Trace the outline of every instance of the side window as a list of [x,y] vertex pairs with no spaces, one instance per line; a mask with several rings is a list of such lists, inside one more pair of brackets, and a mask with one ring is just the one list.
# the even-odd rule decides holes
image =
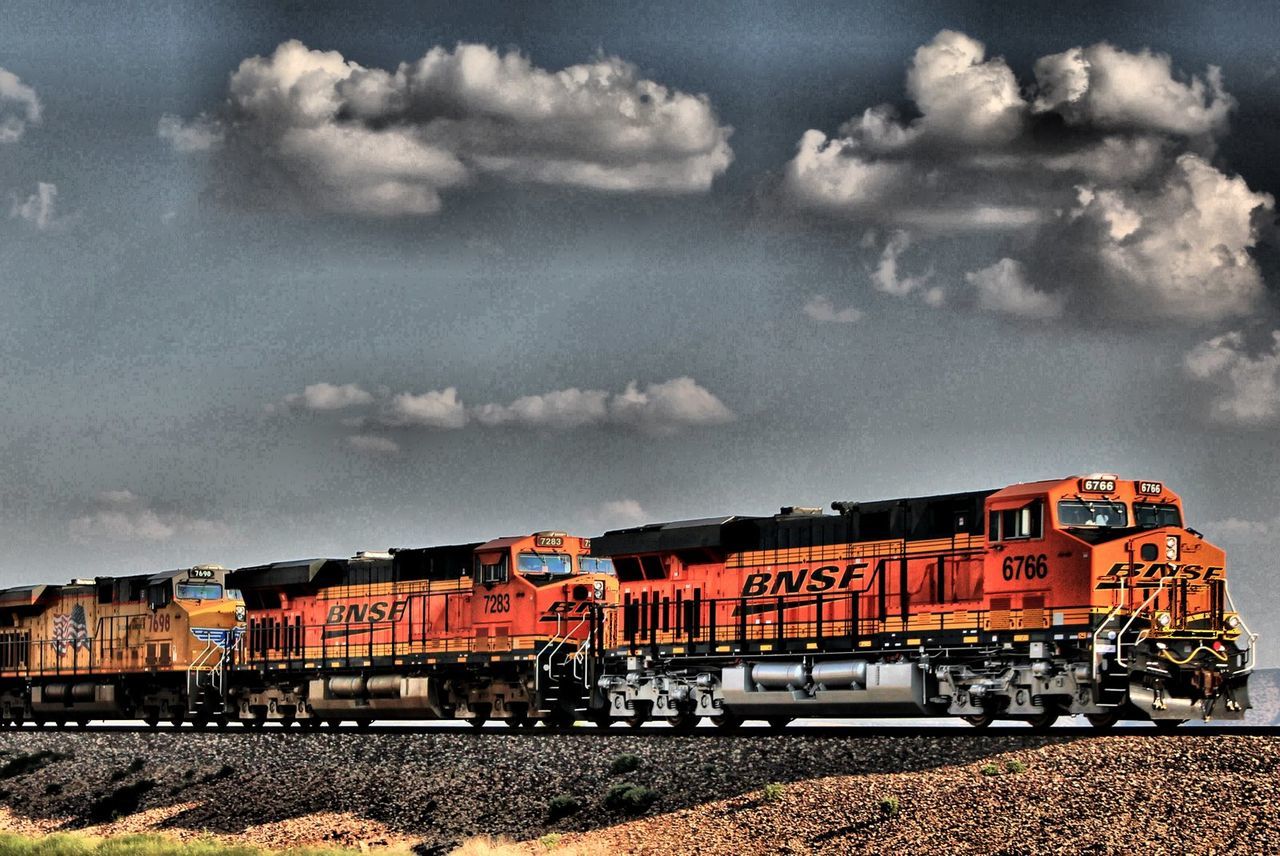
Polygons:
[[1043,537],[1043,502],[1038,500],[1018,508],[990,512],[989,540],[996,541],[1022,539],[1038,539]]
[[477,557],[478,572],[476,576],[481,584],[491,584],[507,582],[508,576],[508,568],[507,557],[505,553],[499,556],[496,562],[485,562],[483,558]]
[[148,606],[152,609],[158,609],[168,605],[172,601],[171,584],[170,580],[165,582],[149,586],[148,591]]

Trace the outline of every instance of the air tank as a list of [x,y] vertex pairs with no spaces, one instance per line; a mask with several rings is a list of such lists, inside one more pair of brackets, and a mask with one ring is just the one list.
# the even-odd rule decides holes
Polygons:
[[865,688],[867,680],[867,672],[868,662],[864,660],[849,660],[847,661],[829,661],[815,664],[812,670],[813,682],[822,689],[847,689],[853,687]]
[[752,666],[751,676],[753,682],[763,688],[772,689],[803,689],[808,682],[804,663],[757,663]]

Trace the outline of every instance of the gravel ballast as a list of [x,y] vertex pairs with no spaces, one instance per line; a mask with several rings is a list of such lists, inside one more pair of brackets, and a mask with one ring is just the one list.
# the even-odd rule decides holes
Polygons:
[[565,852],[739,853],[796,852],[906,852],[1119,851],[1150,840],[1178,852],[1280,852],[1280,818],[1271,819],[1266,807],[1280,804],[1280,738],[1239,736],[997,736],[958,730],[955,736],[805,736],[802,732],[754,737],[600,735],[273,733],[253,734],[10,732],[0,734],[0,766],[18,759],[16,775],[0,779],[0,829],[27,833],[81,828],[100,835],[153,830],[184,837],[207,832],[274,849],[307,844],[355,847],[414,846],[421,852],[442,852],[475,835],[502,836],[546,852],[538,837],[559,832]]

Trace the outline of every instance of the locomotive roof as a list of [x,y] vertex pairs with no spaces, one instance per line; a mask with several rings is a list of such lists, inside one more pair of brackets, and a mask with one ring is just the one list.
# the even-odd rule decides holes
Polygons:
[[687,550],[713,550],[721,553],[820,545],[895,538],[915,539],[945,537],[955,533],[958,517],[964,515],[966,532],[981,533],[983,529],[982,503],[994,490],[862,502],[832,502],[837,514],[796,512],[767,516],[728,516],[652,524],[610,531],[592,541],[592,553],[607,556]]
[[240,590],[266,588],[294,585],[303,585],[311,583],[323,568],[330,563],[339,563],[345,560],[329,558],[316,558],[277,562],[241,568],[229,572],[226,579],[227,585]]
[[31,585],[8,588],[0,591],[0,608],[8,609],[35,606],[45,594],[51,590],[57,590],[59,586],[37,585]]

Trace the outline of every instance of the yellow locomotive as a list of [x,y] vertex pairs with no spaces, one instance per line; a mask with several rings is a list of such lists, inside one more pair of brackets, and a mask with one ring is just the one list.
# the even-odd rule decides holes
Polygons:
[[160,573],[73,580],[65,585],[36,585],[0,590],[0,723],[76,723],[83,726],[91,719],[138,718],[155,727],[162,719],[176,725],[189,718],[196,726],[227,723],[224,709],[226,653],[242,635],[245,613],[239,593],[225,588],[226,569],[214,564]]

